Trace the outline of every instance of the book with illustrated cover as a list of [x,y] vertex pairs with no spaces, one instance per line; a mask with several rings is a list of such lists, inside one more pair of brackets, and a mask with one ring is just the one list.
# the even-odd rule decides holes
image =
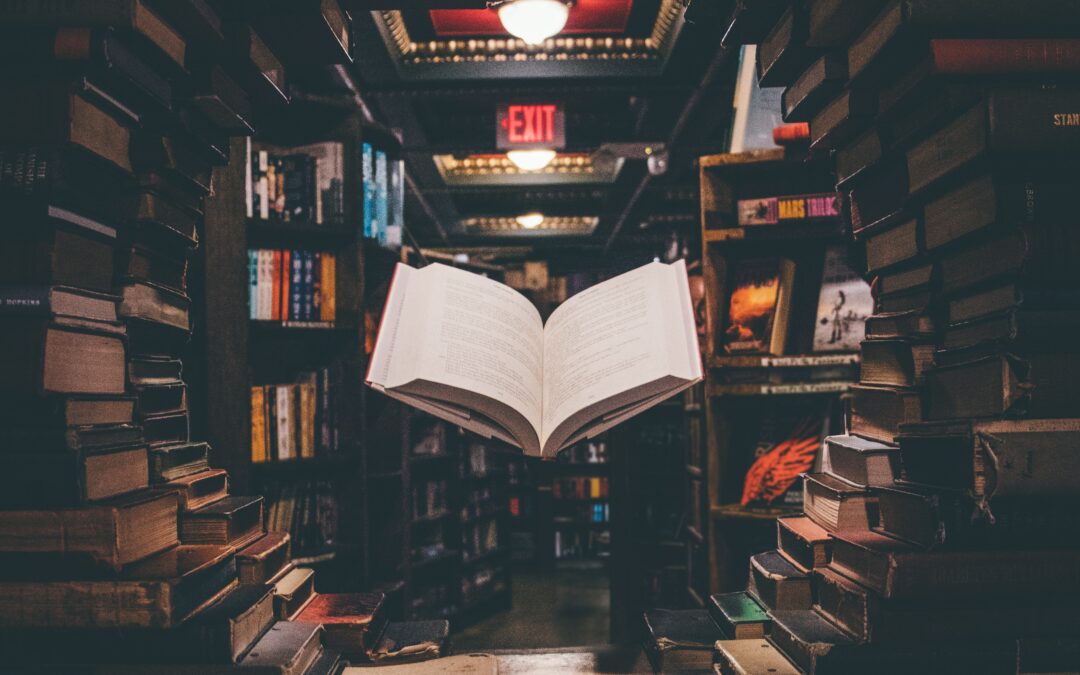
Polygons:
[[835,218],[840,215],[837,193],[831,193],[769,197],[741,200],[737,201],[738,221],[739,226],[772,225],[788,222]]
[[727,309],[727,325],[724,332],[724,350],[729,353],[761,353],[784,354],[787,330],[791,306],[791,293],[794,277],[794,264],[790,260],[777,258],[742,260],[734,265],[729,301]]
[[398,263],[366,380],[376,390],[487,437],[498,438],[524,450],[529,455],[551,458],[560,450],[611,427],[685,389],[702,378],[702,369],[684,261],[668,265],[655,262],[600,283],[574,296],[551,314],[546,324],[532,303],[513,289],[482,276],[437,264],[418,270]]
[[847,264],[844,248],[839,246],[826,248],[823,277],[819,296],[813,344],[813,352],[857,351],[865,333],[865,321],[873,313],[874,303],[869,284],[853,271]]

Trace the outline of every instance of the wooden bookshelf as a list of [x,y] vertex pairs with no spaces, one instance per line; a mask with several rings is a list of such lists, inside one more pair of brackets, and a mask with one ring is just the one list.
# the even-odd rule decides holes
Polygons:
[[[213,463],[228,469],[235,491],[285,495],[304,486],[323,492],[336,504],[337,528],[335,540],[309,546],[294,542],[294,556],[320,566],[320,590],[363,590],[365,580],[362,554],[365,538],[363,456],[360,451],[364,435],[363,356],[363,287],[364,253],[359,231],[363,204],[352,189],[345,192],[345,224],[338,226],[248,218],[246,204],[247,147],[244,139],[232,140],[229,164],[214,172],[215,193],[207,205],[205,257],[200,273],[208,291],[206,304],[207,436],[214,450]],[[293,382],[300,373],[340,363],[341,373],[337,451],[306,458],[252,462],[251,386]],[[249,319],[248,248],[306,249],[333,253],[336,261],[335,296],[336,315],[333,321],[258,321]],[[291,107],[296,120],[308,120],[307,125],[291,127],[288,138],[279,138],[271,131],[260,131],[253,141],[285,146],[331,141],[343,143],[346,182],[359,183],[359,152],[365,129],[357,115],[343,111],[328,125],[320,113],[309,118],[301,107]]]
[[[763,509],[754,503],[741,507],[744,479],[767,430],[801,420],[819,420],[822,435],[839,430],[843,395],[857,379],[859,355],[855,353],[815,353],[813,337],[826,247],[847,243],[840,217],[762,225],[739,225],[738,200],[833,192],[835,182],[828,164],[819,160],[789,157],[780,149],[703,157],[699,160],[701,200],[702,266],[706,289],[706,341],[704,357],[707,371],[702,403],[704,427],[702,463],[697,465],[701,471],[701,507],[692,519],[693,533],[688,535],[688,560],[700,546],[705,552],[704,560],[690,561],[691,588],[700,596],[744,589],[749,554],[775,547],[775,517],[801,508],[776,502]],[[783,257],[795,264],[786,348],[783,354],[727,354],[722,347],[732,269],[740,259]],[[859,269],[861,262],[848,257],[852,268]]]

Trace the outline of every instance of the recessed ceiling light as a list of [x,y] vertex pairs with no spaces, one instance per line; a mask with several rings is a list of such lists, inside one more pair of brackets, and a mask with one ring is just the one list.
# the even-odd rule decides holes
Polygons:
[[545,218],[543,214],[536,212],[525,214],[516,217],[516,221],[522,228],[529,229],[534,229],[543,224]]
[[498,9],[498,16],[505,29],[512,35],[521,39],[528,44],[541,44],[544,40],[557,34],[565,27],[569,13],[569,4],[563,0],[506,0]]
[[548,166],[556,158],[556,151],[548,149],[532,149],[528,150],[512,150],[507,152],[507,158],[522,171],[538,171]]

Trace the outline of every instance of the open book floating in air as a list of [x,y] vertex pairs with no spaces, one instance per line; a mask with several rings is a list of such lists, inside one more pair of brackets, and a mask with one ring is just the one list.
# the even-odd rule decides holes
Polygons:
[[651,263],[579,292],[556,309],[545,324],[531,302],[515,290],[488,278],[436,263],[418,270],[399,263],[396,267],[366,381],[374,389],[483,436],[497,438],[523,449],[526,454],[551,459],[562,449],[608,429],[702,380],[702,369],[685,265],[681,260],[673,264]]

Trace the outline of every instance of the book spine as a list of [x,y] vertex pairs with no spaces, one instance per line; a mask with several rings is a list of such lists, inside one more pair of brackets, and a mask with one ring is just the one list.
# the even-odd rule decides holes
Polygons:
[[304,256],[302,250],[292,250],[290,256],[290,276],[288,294],[288,320],[303,320],[304,274]]
[[1021,73],[1073,73],[1080,69],[1080,40],[1072,39],[935,39],[930,41],[931,55],[935,70],[942,74],[971,75],[999,75]]
[[291,458],[291,442],[290,419],[291,409],[288,385],[276,385],[277,429],[277,460],[286,460]]
[[0,287],[0,312],[8,316],[32,315],[37,316],[47,316],[51,314],[51,288],[47,286],[33,287]]
[[252,146],[250,137],[245,137],[245,197],[246,217],[250,219],[254,217],[258,210],[255,204],[256,192],[254,176],[256,175],[256,156],[252,151]]
[[267,151],[261,149],[258,153],[257,194],[258,214],[261,219],[266,220],[270,219],[270,188],[268,171],[269,163],[269,157]]
[[265,389],[261,386],[252,386],[251,391],[251,462],[256,463],[265,462],[267,458],[265,454],[266,437],[265,404]]
[[809,124],[805,122],[800,122],[781,125],[773,129],[773,140],[775,144],[780,145],[796,143],[810,140],[810,131]]
[[259,251],[248,249],[248,268],[249,290],[248,299],[249,319],[254,320],[259,319],[259,303],[260,299],[259,286],[260,270]]
[[273,461],[279,458],[278,428],[277,419],[277,386],[266,386],[264,395],[265,399],[265,418],[267,426],[266,443],[266,447],[267,461]]
[[271,252],[271,262],[270,317],[271,320],[277,321],[282,319],[281,304],[282,283],[283,279],[282,274],[283,252],[279,250],[275,250]]
[[364,143],[362,147],[362,176],[363,222],[363,237],[368,238],[375,237],[375,201],[374,150],[370,144]]
[[322,259],[323,253],[319,251],[309,252],[311,259],[311,269],[310,273],[311,281],[309,295],[311,304],[309,320],[318,321],[322,321]]
[[386,241],[388,222],[388,194],[387,157],[383,151],[376,151],[375,158],[375,216],[376,222],[374,235],[380,245],[385,245]]
[[290,297],[292,281],[292,253],[288,250],[281,251],[282,261],[280,272],[280,321],[287,321],[291,318],[290,309]]
[[336,259],[333,253],[323,253],[322,260],[321,291],[323,296],[321,304],[322,320],[330,322],[334,322],[336,318]]

